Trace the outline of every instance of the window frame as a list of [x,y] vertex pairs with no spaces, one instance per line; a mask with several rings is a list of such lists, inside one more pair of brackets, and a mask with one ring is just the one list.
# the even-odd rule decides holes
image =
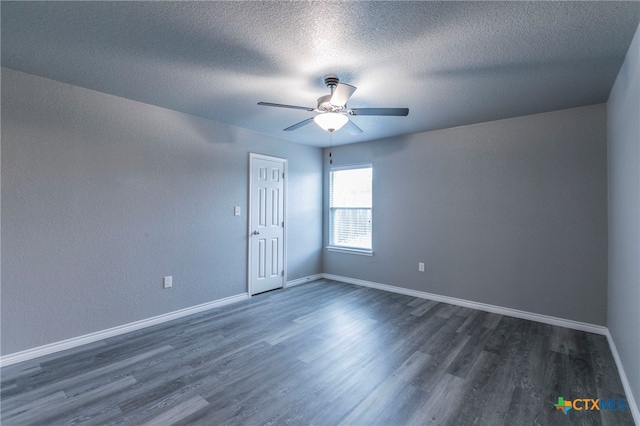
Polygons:
[[[329,171],[328,184],[328,216],[327,220],[328,224],[327,246],[325,247],[328,251],[335,252],[361,255],[368,256],[373,256],[373,235],[374,231],[373,214],[373,199],[374,171],[373,164],[369,163],[364,163],[358,164],[330,167]],[[354,247],[333,245],[331,240],[333,223],[332,222],[332,193],[331,189],[332,179],[332,173],[347,170],[353,170],[356,169],[371,169],[371,205],[370,209],[371,213],[371,248],[365,248]]]

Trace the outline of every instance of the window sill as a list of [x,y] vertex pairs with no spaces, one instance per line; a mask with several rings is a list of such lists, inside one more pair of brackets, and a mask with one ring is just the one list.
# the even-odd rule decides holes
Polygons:
[[373,256],[374,252],[372,251],[373,250],[342,247],[332,246],[326,246],[326,250],[333,252],[338,252],[352,254],[367,256]]

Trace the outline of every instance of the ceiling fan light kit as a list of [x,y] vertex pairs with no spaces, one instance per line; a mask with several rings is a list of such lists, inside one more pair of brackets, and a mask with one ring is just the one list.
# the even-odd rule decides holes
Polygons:
[[347,116],[334,112],[329,112],[331,113],[320,114],[314,117],[314,122],[324,130],[331,132],[338,130],[344,126],[349,120]]
[[321,113],[314,117],[301,121],[282,130],[289,131],[295,130],[308,124],[312,121],[324,130],[329,132],[333,132],[340,129],[348,124],[346,128],[349,133],[354,134],[362,133],[362,130],[354,122],[349,119],[349,116],[363,115],[374,116],[407,116],[409,112],[409,108],[355,108],[351,109],[347,108],[347,102],[357,88],[354,86],[340,82],[338,77],[334,75],[329,75],[324,78],[325,85],[332,91],[329,95],[324,95],[317,99],[317,107],[315,108],[297,106],[265,102],[258,102],[258,105],[302,110]]

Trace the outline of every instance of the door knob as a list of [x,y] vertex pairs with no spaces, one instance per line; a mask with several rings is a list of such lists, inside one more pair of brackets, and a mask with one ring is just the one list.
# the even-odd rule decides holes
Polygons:
[[255,230],[253,231],[253,235],[258,235],[261,233],[259,231]]

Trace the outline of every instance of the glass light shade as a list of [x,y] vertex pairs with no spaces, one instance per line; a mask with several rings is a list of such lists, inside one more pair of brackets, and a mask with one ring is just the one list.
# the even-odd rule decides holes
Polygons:
[[349,120],[347,116],[345,115],[333,112],[329,112],[317,115],[314,118],[315,123],[319,125],[323,129],[327,131],[332,132],[338,130],[346,124]]

